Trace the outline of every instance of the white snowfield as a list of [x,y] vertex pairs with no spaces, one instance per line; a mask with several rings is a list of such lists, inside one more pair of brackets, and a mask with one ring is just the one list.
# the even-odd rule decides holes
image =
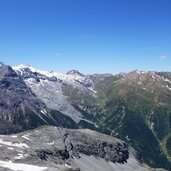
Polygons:
[[0,167],[6,168],[10,169],[14,171],[43,171],[47,170],[47,167],[41,167],[33,165],[25,164],[18,163],[14,163],[11,161],[1,161],[0,159]]

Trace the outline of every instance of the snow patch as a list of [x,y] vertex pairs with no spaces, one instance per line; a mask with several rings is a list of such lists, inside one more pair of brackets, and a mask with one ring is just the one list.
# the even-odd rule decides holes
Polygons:
[[53,145],[54,143],[54,141],[52,141],[46,144],[50,145]]
[[136,84],[141,85],[142,85],[142,82],[139,82]]
[[137,70],[136,71],[137,74],[141,74],[141,71]]
[[30,78],[26,80],[29,82],[27,83],[31,84],[35,84],[36,80],[34,78]]
[[155,124],[153,123],[155,122],[151,122],[150,127],[151,130],[153,130]]
[[148,90],[144,87],[142,87],[143,90]]
[[146,74],[148,72],[142,71],[141,70],[141,74]]
[[24,158],[23,154],[22,153],[18,153],[18,156],[14,157],[16,159],[20,159]]
[[93,92],[95,94],[98,92],[96,91],[95,91],[92,87],[88,89]]
[[20,150],[16,150],[18,151],[17,152],[22,153],[24,152]]
[[0,159],[0,167],[6,168],[10,169],[14,171],[32,171],[30,170],[35,171],[43,171],[49,168],[45,167],[41,167],[33,165],[18,163],[14,163],[11,161],[1,161]]
[[1,138],[0,140],[0,144],[4,144],[4,145],[16,147],[23,148],[29,148],[27,144],[23,143],[15,142],[11,142],[3,141]]
[[171,85],[171,80],[168,79],[163,77],[162,75],[162,79],[166,82],[170,83]]
[[136,70],[136,73],[139,74],[146,74],[146,72],[144,71]]
[[65,166],[69,168],[73,168],[71,166],[66,163],[65,162]]
[[12,150],[13,150],[15,149],[11,147],[7,147],[7,149]]
[[167,84],[166,87],[166,89],[167,87],[170,91],[171,89]]
[[29,136],[28,138],[29,135],[24,135],[21,137],[27,140],[30,140]]
[[130,140],[127,134],[126,139],[129,141]]
[[152,80],[154,83],[155,79],[155,76],[153,74],[152,76]]
[[47,112],[46,109],[41,109],[41,113],[45,114],[46,116]]

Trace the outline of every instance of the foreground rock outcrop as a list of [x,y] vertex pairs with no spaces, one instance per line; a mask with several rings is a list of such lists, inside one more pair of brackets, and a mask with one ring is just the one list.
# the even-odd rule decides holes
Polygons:
[[41,170],[56,171],[61,170],[86,171],[84,170],[92,171],[97,170],[102,171],[106,170],[111,171],[120,170],[124,171],[133,170],[148,170],[148,167],[142,163],[141,159],[134,149],[124,142],[118,139],[108,136],[86,129],[74,130],[64,129],[57,127],[50,127],[46,126],[34,130],[14,135],[0,135],[0,170],[18,170],[25,170],[28,168],[33,167],[32,171],[33,170]]

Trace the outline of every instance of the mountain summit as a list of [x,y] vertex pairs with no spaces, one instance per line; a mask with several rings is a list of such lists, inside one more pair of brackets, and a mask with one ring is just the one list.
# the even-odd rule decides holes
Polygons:
[[65,74],[70,75],[74,75],[77,76],[75,75],[81,76],[85,76],[77,70],[71,70],[69,71]]

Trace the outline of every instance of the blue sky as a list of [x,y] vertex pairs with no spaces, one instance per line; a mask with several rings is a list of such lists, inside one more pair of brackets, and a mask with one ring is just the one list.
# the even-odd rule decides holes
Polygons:
[[62,72],[66,72],[72,69],[76,69],[84,73],[118,73],[123,71],[127,72],[136,69],[142,70],[171,71],[171,0],[0,0],[0,60],[9,65],[28,64],[43,70],[52,70]]

